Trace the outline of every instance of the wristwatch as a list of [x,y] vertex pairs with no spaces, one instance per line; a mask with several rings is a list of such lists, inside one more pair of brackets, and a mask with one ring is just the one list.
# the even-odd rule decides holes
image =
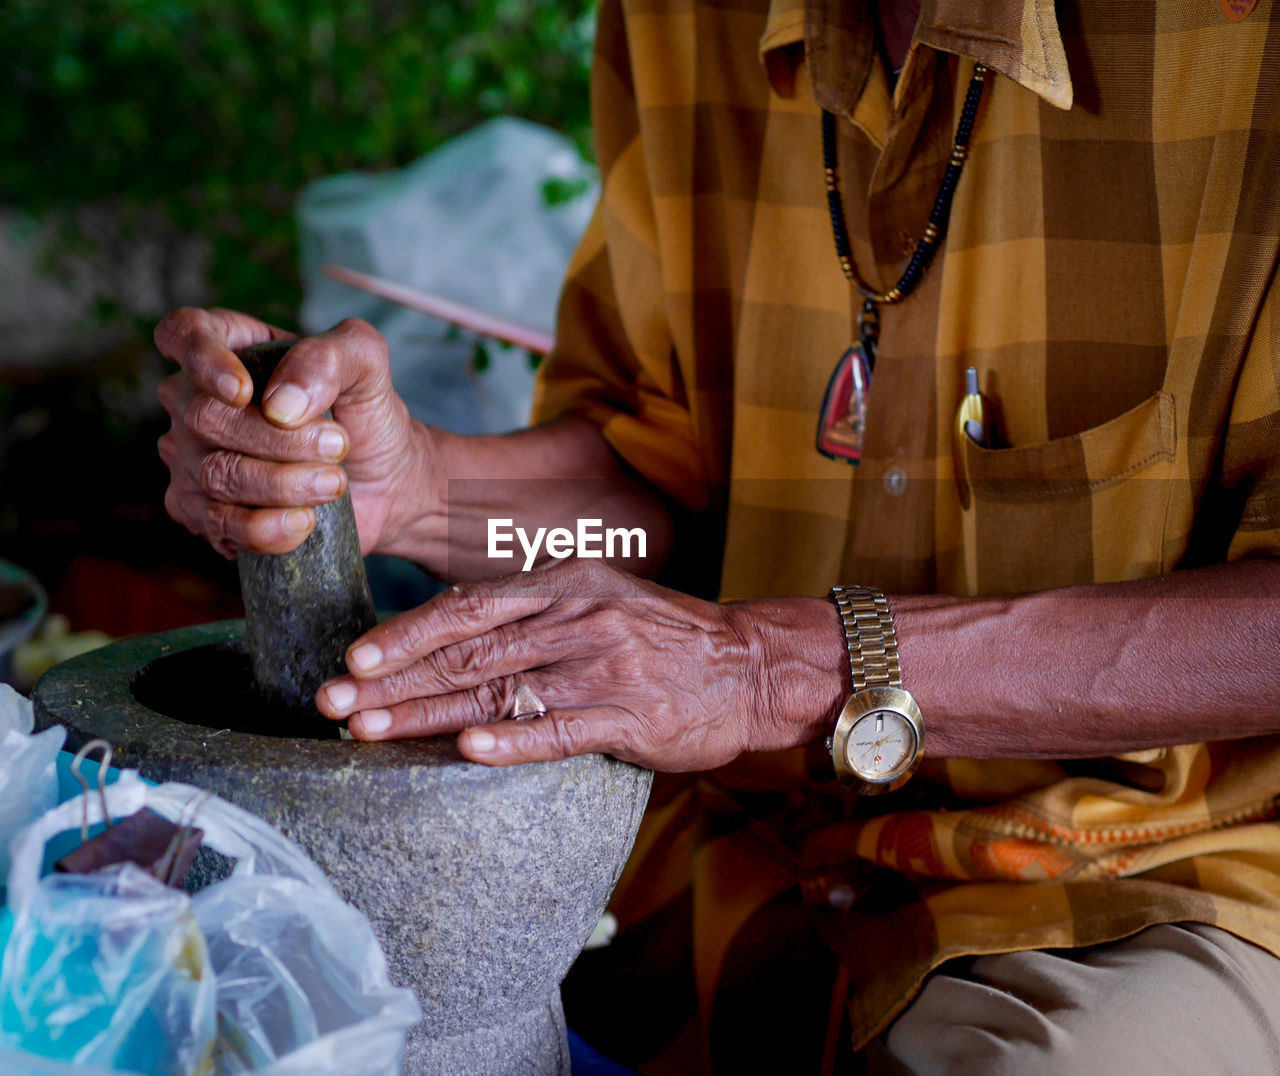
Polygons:
[[912,695],[902,687],[895,632],[886,596],[874,587],[832,587],[830,594],[842,621],[852,671],[853,691],[840,713],[833,735],[826,740],[838,780],[864,795],[885,793],[901,787],[915,771],[922,757],[924,734],[922,715]]

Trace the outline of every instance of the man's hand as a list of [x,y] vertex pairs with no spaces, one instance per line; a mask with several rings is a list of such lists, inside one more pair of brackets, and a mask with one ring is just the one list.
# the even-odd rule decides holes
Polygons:
[[[284,357],[266,389],[261,409],[252,403],[252,382],[233,351],[264,341],[291,338],[289,334],[233,311],[182,309],[167,315],[154,332],[158,349],[183,369],[162,383],[158,394],[173,423],[157,446],[172,475],[165,501],[169,515],[229,557],[242,550],[283,554],[299,546],[315,525],[313,506],[336,499],[349,486],[364,551],[373,549],[386,525],[413,449],[409,413],[391,386],[385,340],[367,323],[349,319],[320,335],[304,339]],[[333,422],[321,417],[332,408]]]
[[[347,718],[357,739],[380,740],[466,731],[459,738],[460,751],[474,761],[500,765],[600,752],[662,771],[703,770],[725,764],[743,752],[795,746],[818,736],[842,701],[844,648],[831,604],[803,598],[719,605],[699,600],[590,561],[567,561],[544,570],[450,589],[419,609],[377,626],[349,648],[347,660],[351,674],[329,682],[317,693],[318,706],[331,719]],[[544,717],[507,721],[518,682],[531,687],[550,710]]]

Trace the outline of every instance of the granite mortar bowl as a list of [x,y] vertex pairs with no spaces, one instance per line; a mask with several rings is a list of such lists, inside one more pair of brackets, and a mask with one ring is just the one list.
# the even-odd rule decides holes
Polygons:
[[[648,771],[599,755],[500,769],[470,764],[457,752],[452,737],[383,743],[273,736],[250,732],[254,722],[243,621],[227,621],[125,640],[57,665],[38,682],[33,693],[38,727],[65,725],[71,751],[97,736],[112,742],[116,765],[136,768],[149,779],[182,781],[206,788],[267,820],[296,842],[322,867],[342,895],[368,916],[387,956],[393,982],[414,988],[425,1016],[409,1033],[405,1073],[568,1073],[569,1062],[559,984],[598,920],[632,846],[653,777]],[[196,869],[217,876],[212,857],[202,853]]]

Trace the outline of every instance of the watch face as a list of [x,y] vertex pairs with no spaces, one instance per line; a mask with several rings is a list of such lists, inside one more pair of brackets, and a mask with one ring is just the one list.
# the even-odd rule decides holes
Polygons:
[[846,759],[850,769],[865,780],[880,782],[890,780],[910,765],[916,753],[916,730],[905,716],[893,710],[876,708],[859,719],[851,731],[845,746]]

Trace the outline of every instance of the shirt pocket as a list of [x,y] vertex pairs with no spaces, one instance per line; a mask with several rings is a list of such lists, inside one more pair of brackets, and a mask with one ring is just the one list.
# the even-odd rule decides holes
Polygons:
[[1176,445],[1175,412],[1173,396],[1163,390],[1107,423],[1072,435],[1032,445],[994,449],[984,448],[961,436],[962,480],[968,490],[968,507],[964,511],[962,549],[966,590],[973,594],[1017,593],[1060,586],[1151,577],[1165,571],[1164,541]]

